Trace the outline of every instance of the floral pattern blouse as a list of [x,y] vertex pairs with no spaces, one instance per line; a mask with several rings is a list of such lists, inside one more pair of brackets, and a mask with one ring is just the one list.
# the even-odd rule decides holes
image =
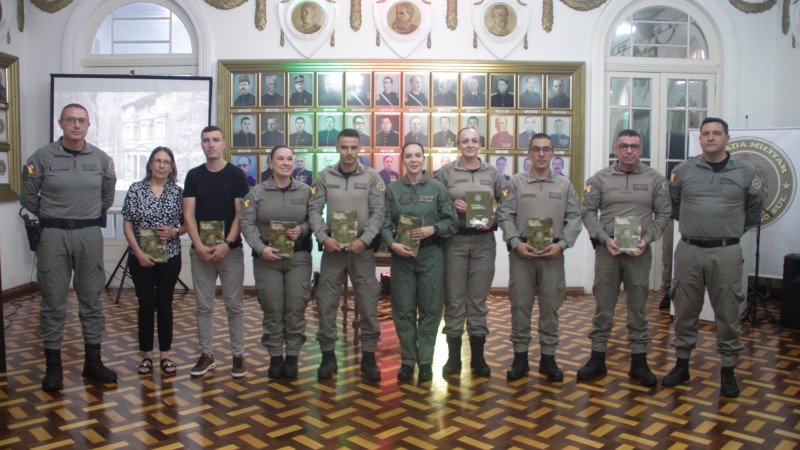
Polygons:
[[[164,225],[179,228],[184,222],[182,205],[183,189],[173,182],[167,182],[160,196],[156,197],[149,184],[143,181],[139,181],[132,184],[127,193],[123,204],[122,213],[124,219],[132,223],[137,243],[141,245],[139,232],[140,228],[157,227]],[[180,238],[169,238],[166,244],[167,256],[171,258],[180,254],[181,250]]]

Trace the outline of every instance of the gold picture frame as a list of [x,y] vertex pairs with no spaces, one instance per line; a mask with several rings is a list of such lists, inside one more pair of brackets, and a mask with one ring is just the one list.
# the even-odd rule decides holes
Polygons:
[[18,201],[20,192],[21,165],[20,134],[19,79],[19,59],[15,56],[0,52],[0,92],[5,94],[0,96],[0,109],[4,123],[4,128],[0,142],[0,191],[0,201]]

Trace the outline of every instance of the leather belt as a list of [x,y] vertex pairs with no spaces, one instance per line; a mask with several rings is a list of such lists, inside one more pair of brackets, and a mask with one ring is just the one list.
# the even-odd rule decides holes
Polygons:
[[708,240],[700,239],[693,239],[681,236],[681,239],[688,244],[703,248],[713,248],[724,247],[739,244],[740,238],[712,239]]
[[48,218],[40,218],[40,222],[43,227],[47,228],[70,229],[78,229],[96,226],[102,226],[102,218],[92,219],[70,219]]

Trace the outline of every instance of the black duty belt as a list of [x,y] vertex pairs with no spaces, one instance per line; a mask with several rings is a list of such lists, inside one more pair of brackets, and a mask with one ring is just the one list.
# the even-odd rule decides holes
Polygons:
[[462,235],[479,235],[489,233],[493,233],[497,228],[493,226],[492,228],[486,229],[471,228],[463,227],[459,227],[457,234]]
[[40,222],[43,228],[78,229],[96,226],[102,226],[102,218],[92,219],[69,219],[47,218],[40,218]]
[[713,248],[724,247],[739,244],[740,238],[712,239],[708,240],[702,239],[693,239],[681,236],[681,239],[688,244],[703,248]]

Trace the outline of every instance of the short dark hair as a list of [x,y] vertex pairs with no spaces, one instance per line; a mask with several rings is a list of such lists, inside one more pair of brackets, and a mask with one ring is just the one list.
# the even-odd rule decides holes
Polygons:
[[706,117],[702,122],[700,127],[700,131],[707,123],[717,123],[721,124],[726,135],[728,135],[729,128],[727,122],[720,118],[712,117]]
[[550,145],[552,146],[553,142],[551,137],[548,134],[540,132],[534,134],[529,141],[528,150],[530,150],[534,140],[541,139],[546,139],[550,141]]
[[203,134],[212,132],[217,131],[219,131],[223,136],[224,138],[224,133],[221,128],[215,125],[209,125],[202,129],[201,134],[201,138]]
[[358,132],[356,130],[348,128],[344,128],[346,129],[341,130],[337,136],[337,140],[343,137],[348,137],[355,138],[360,140],[360,136]]
[[415,141],[410,141],[412,142],[406,142],[402,147],[401,151],[401,155],[403,155],[404,154],[407,147],[414,145],[419,146],[422,151],[423,155],[425,154],[425,150],[424,146],[420,143]]
[[81,109],[86,112],[88,117],[88,111],[85,107],[80,104],[76,103],[70,103],[63,107],[60,115],[59,120],[63,118],[65,110],[71,108],[77,108]]
[[618,133],[616,138],[618,139],[621,137],[636,137],[640,139],[641,141],[641,136],[637,131],[630,129],[624,129]]
[[168,175],[168,181],[175,182],[177,178],[177,168],[175,163],[175,159],[172,150],[167,147],[163,146],[157,146],[151,153],[147,162],[146,167],[146,173],[144,181],[148,181],[152,178],[152,174],[151,165],[153,161],[155,155],[159,152],[165,152],[169,157],[171,161],[171,169]]

